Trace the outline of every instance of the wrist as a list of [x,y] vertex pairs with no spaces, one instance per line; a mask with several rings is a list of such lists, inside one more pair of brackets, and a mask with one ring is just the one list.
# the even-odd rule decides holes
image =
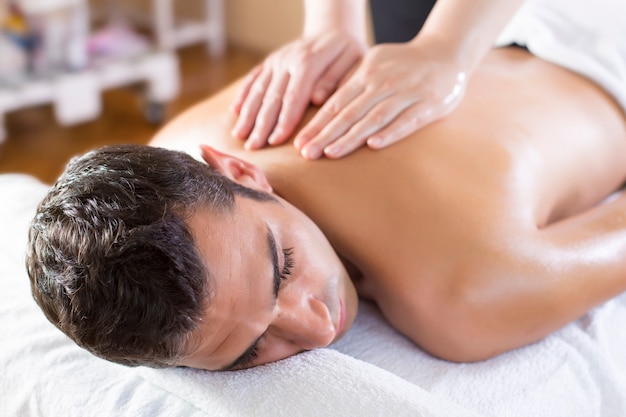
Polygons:
[[344,33],[360,42],[366,45],[367,39],[367,30],[366,9],[364,0],[332,0],[328,1],[318,0],[305,0],[305,17],[302,35],[305,37],[316,37],[333,32]]
[[460,45],[445,35],[435,34],[420,34],[407,43],[409,47],[419,51],[420,56],[427,57],[435,57],[436,60],[445,62],[452,67],[457,69],[457,73],[462,73],[469,75],[474,69],[482,57],[482,54],[478,54],[468,45]]
[[474,70],[486,54],[493,46],[495,39],[523,2],[523,0],[475,0],[471,2],[464,0],[447,0],[436,3],[422,29],[413,41],[430,43],[434,40],[447,56],[451,57],[463,68],[470,72]]

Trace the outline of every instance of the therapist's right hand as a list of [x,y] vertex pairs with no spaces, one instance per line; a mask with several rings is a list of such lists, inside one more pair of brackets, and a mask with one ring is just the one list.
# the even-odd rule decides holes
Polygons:
[[267,144],[276,145],[284,143],[295,130],[310,102],[316,105],[322,105],[336,89],[343,77],[365,53],[366,46],[347,34],[339,31],[335,31],[314,37],[302,37],[284,46],[271,54],[259,65],[250,72],[244,80],[230,109],[239,116],[231,132],[233,136],[245,140],[245,148],[251,150],[261,148]]

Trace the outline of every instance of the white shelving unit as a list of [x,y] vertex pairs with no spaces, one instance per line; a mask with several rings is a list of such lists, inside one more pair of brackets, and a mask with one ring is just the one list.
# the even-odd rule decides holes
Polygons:
[[175,54],[168,52],[155,52],[129,59],[113,61],[97,67],[76,72],[51,74],[45,77],[34,77],[10,86],[0,87],[0,143],[6,138],[7,134],[4,128],[3,118],[6,113],[24,108],[52,103],[56,120],[63,125],[71,125],[92,120],[98,117],[101,111],[101,91],[141,82],[145,85],[145,105],[148,119],[156,119],[162,105],[177,96],[179,89],[179,75],[178,64]]
[[175,0],[153,0],[154,27],[158,46],[162,49],[168,50],[200,42],[206,42],[209,53],[214,56],[220,56],[224,53],[226,42],[225,37],[223,0],[202,0],[204,8],[204,14],[200,19],[177,22],[173,12]]
[[[22,81],[0,86],[0,144],[7,136],[3,121],[6,113],[30,106],[53,104],[56,120],[63,125],[70,125],[94,119],[101,113],[101,94],[103,90],[141,82],[145,85],[145,103],[146,117],[151,121],[158,121],[162,113],[162,105],[174,98],[179,93],[179,73],[177,57],[174,51],[178,47],[198,42],[206,42],[208,50],[213,55],[221,55],[225,48],[222,0],[205,0],[205,15],[197,21],[179,25],[173,15],[173,0],[153,0],[153,30],[156,42],[155,48],[137,56],[115,59],[84,67],[74,71],[70,70],[54,71],[48,74],[27,77]],[[74,62],[87,62],[87,57],[79,55],[85,52],[84,45],[89,32],[89,8],[86,0],[20,0],[20,6],[30,15],[56,13],[61,10],[71,14],[70,24],[74,25],[72,41],[76,43],[76,48],[66,45]]]

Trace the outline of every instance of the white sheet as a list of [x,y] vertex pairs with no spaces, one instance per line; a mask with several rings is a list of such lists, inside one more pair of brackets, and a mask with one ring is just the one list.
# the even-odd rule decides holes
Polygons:
[[156,370],[145,368],[128,368],[101,360],[80,349],[49,323],[32,300],[23,261],[27,225],[47,187],[26,176],[0,175],[0,299],[0,328],[3,334],[0,349],[0,416],[227,416],[451,416],[618,417],[626,414],[626,294],[610,301],[543,341],[484,362],[472,364],[453,364],[430,357],[386,324],[374,306],[363,302],[355,324],[346,337],[332,347],[302,354],[277,363],[240,372],[214,373],[185,369]]
[[526,0],[522,7],[503,31],[497,40],[496,45],[509,45],[515,43],[526,47],[536,56],[581,74],[594,81],[612,95],[626,113],[626,0]]

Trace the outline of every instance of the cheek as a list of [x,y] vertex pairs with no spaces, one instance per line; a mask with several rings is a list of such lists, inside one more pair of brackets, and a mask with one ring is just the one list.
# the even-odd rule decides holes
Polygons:
[[259,365],[273,362],[287,358],[301,352],[301,349],[279,337],[268,334],[261,352],[258,363]]
[[302,297],[307,294],[325,298],[330,295],[336,295],[341,284],[342,286],[340,270],[341,265],[333,252],[309,247],[300,259],[295,259],[294,265],[296,265],[293,277],[295,286]]

